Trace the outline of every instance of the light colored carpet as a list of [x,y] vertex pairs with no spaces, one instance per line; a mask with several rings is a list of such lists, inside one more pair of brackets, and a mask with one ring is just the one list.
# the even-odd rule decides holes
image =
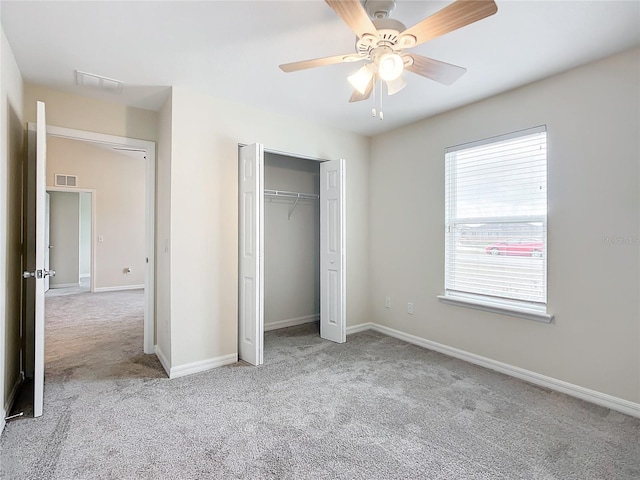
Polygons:
[[83,277],[76,286],[58,288],[54,287],[50,288],[45,294],[46,298],[65,295],[73,295],[82,293],[86,293],[90,292],[90,277]]
[[0,440],[3,479],[232,479],[236,478],[309,479],[636,479],[640,478],[640,420],[558,394],[371,331],[349,336],[347,345],[337,345],[319,338],[315,323],[271,332],[265,335],[265,365],[257,368],[241,363],[169,381],[155,358],[142,353],[142,292],[114,292],[48,298],[47,361],[44,417],[10,421]]

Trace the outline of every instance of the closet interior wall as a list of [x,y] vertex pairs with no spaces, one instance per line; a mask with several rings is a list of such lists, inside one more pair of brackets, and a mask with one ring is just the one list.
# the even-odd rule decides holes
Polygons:
[[[301,199],[296,202],[295,198],[265,194],[264,205],[264,331],[310,322],[319,321],[320,307],[320,221],[319,200]],[[319,191],[320,162],[279,155],[265,151],[264,164],[264,186],[265,192],[272,190],[318,195]]]

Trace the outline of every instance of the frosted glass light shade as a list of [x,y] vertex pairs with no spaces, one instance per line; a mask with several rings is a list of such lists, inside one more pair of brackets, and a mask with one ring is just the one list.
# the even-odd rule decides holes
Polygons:
[[379,60],[378,71],[381,78],[386,81],[392,81],[400,77],[404,69],[404,63],[402,59],[399,55],[393,53],[389,53],[381,56]]
[[388,81],[386,82],[388,93],[388,95],[393,95],[397,93],[406,87],[407,83],[405,79],[401,76],[400,76],[394,80]]
[[349,82],[359,93],[364,94],[368,85],[371,81],[373,77],[373,73],[371,69],[366,65],[359,69],[356,73],[348,77]]

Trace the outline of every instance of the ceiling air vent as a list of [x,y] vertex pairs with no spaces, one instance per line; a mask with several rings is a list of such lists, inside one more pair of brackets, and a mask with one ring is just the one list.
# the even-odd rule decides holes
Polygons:
[[59,174],[55,174],[55,186],[74,187],[78,187],[77,176],[75,175]]
[[122,81],[91,73],[75,70],[76,78],[76,84],[81,87],[86,87],[99,89],[111,93],[122,94],[124,85]]

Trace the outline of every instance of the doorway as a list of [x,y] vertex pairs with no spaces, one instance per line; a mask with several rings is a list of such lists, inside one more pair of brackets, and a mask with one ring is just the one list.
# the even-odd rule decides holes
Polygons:
[[[239,269],[238,348],[239,358],[255,365],[262,365],[264,358],[265,298],[265,193],[278,198],[277,190],[265,188],[265,151],[261,144],[239,146]],[[266,152],[281,157],[311,160],[319,163],[319,186],[318,190],[320,251],[319,268],[319,295],[320,337],[342,344],[346,339],[346,269],[345,160],[326,161],[273,151]],[[288,220],[290,220],[300,199],[299,195],[307,192],[287,191],[286,195],[293,197],[293,206],[289,207]],[[303,316],[299,318],[284,319],[282,323],[310,321],[309,317]],[[283,295],[291,302],[291,292],[284,291]],[[313,193],[303,200],[313,200]]]
[[[22,274],[25,279],[35,278],[36,283],[27,283],[24,306],[25,315],[24,330],[24,366],[25,378],[34,378],[34,416],[41,416],[43,411],[44,369],[44,338],[45,326],[44,277],[54,274],[44,268],[45,250],[45,221],[46,185],[54,183],[46,178],[46,163],[47,141],[53,138],[73,140],[112,149],[143,155],[144,190],[142,198],[136,203],[144,205],[144,233],[143,238],[144,249],[141,269],[144,285],[143,318],[143,350],[145,354],[154,354],[154,336],[155,274],[154,270],[155,248],[155,142],[148,141],[46,125],[44,103],[37,101],[37,123],[28,123],[28,149],[29,159],[25,179],[27,185],[25,241],[27,246],[26,269]],[[78,183],[68,183],[68,175],[61,174],[67,181],[64,185],[77,187]]]
[[50,289],[65,289],[67,293],[93,292],[95,288],[94,259],[95,204],[94,200],[96,192],[92,189],[74,189],[59,187],[47,187],[48,218],[45,222],[46,233],[45,269],[53,268],[56,272],[56,276],[46,278],[45,293]]
[[[144,287],[144,331],[143,350],[145,354],[155,353],[155,336],[154,332],[155,302],[154,262],[155,258],[155,167],[156,147],[154,142],[130,138],[53,126],[47,126],[47,138],[74,140],[116,151],[135,157],[143,161],[144,179],[144,232],[142,233],[144,248],[140,270],[143,270],[141,284],[133,287]],[[108,287],[96,286],[96,278],[95,263],[97,247],[96,243],[101,243],[100,240],[106,240],[100,233],[96,232],[93,224],[92,253],[91,291],[107,291],[112,289]],[[126,275],[132,272],[127,272],[128,265],[119,265],[119,274]],[[94,204],[93,217],[95,223],[96,212]],[[127,178],[121,178],[124,183]],[[123,209],[128,207],[123,205]]]

